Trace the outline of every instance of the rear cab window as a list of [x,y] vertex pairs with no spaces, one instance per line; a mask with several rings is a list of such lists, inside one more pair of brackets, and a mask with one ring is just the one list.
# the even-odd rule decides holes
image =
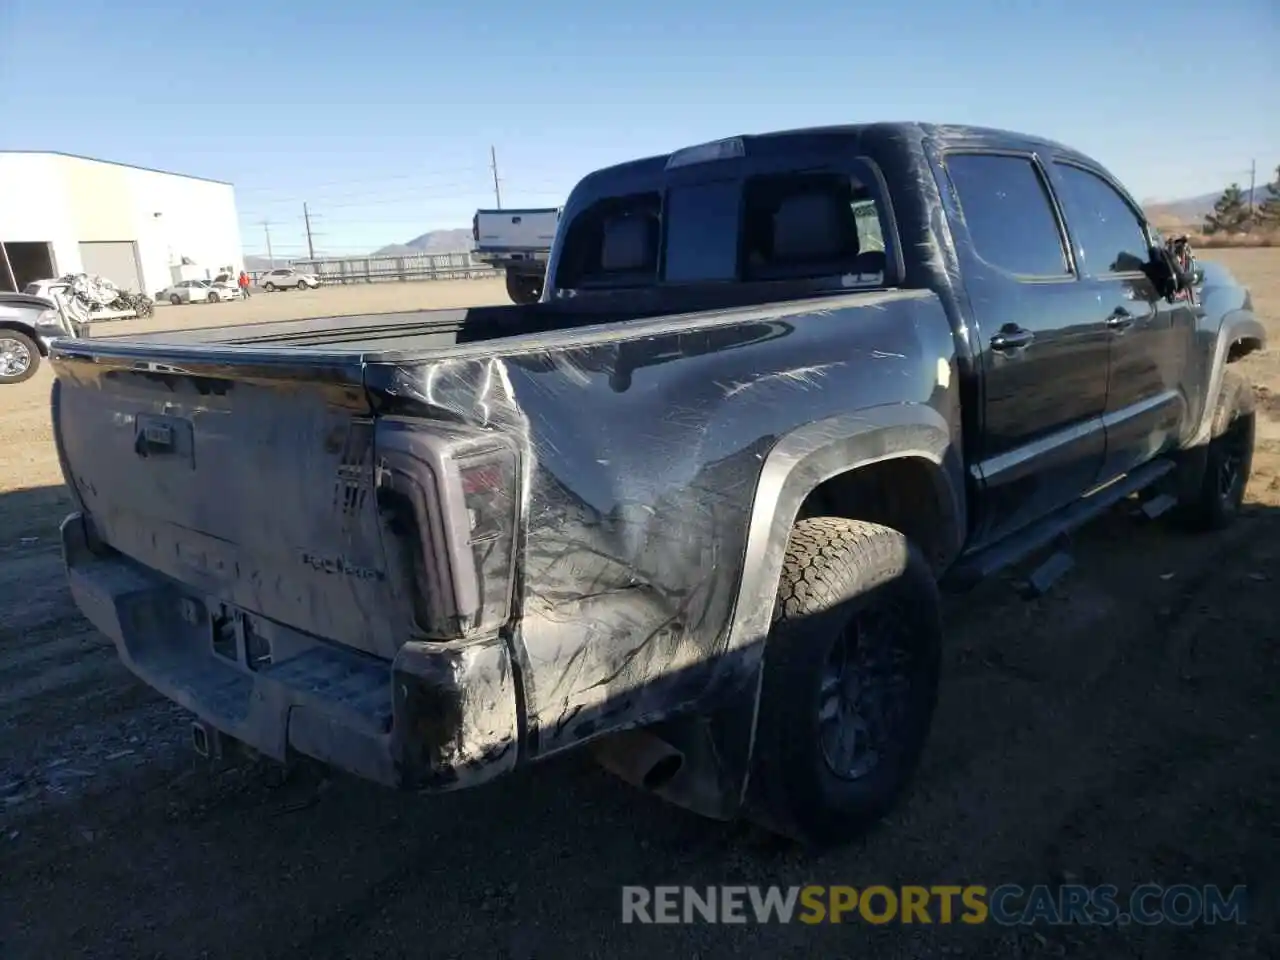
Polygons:
[[557,286],[563,289],[612,288],[653,285],[657,279],[661,208],[661,195],[656,191],[603,199],[579,214],[574,220],[565,238],[557,273]]
[[773,157],[774,172],[738,159],[712,161],[656,175],[652,190],[602,198],[582,208],[568,223],[553,282],[557,290],[574,292],[631,287],[827,279],[842,288],[882,287],[891,274],[885,237],[892,235],[885,193],[869,161],[857,160],[830,166],[815,164],[812,169],[787,169]]

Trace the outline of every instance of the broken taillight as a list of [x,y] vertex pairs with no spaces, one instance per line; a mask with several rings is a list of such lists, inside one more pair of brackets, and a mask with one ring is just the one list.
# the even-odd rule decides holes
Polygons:
[[407,421],[380,420],[376,442],[380,474],[379,501],[394,541],[407,552],[406,571],[412,581],[412,613],[418,629],[429,637],[449,639],[496,631],[510,616],[521,487],[517,451],[508,438],[445,427],[439,424],[420,425]]
[[482,455],[457,462],[462,493],[468,520],[469,546],[475,572],[477,624],[500,624],[508,618],[518,505],[516,498],[519,488],[516,457],[512,451],[500,449]]

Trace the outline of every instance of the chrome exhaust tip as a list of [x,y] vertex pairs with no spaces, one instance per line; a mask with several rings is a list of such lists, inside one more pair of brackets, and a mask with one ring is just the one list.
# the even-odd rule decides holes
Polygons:
[[208,734],[203,725],[198,722],[193,722],[191,726],[190,731],[192,745],[196,753],[203,757],[208,758],[210,751]]
[[190,738],[193,749],[200,756],[206,759],[216,759],[222,756],[222,744],[220,732],[203,721],[196,720],[191,723],[190,730]]
[[597,762],[605,769],[626,782],[650,791],[656,791],[671,783],[684,765],[684,754],[666,741],[645,730],[633,729],[608,736],[593,744],[592,751]]

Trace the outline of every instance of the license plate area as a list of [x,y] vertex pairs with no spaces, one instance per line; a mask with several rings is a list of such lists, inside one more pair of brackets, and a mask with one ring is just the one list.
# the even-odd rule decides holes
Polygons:
[[139,414],[136,419],[134,442],[134,452],[140,459],[175,462],[187,469],[195,469],[194,431],[192,422],[180,417],[149,414]]
[[215,655],[255,671],[269,668],[274,662],[272,645],[269,638],[256,628],[253,617],[236,608],[220,603],[207,608],[197,600],[183,599],[183,617],[190,622],[204,621],[207,626],[210,646]]

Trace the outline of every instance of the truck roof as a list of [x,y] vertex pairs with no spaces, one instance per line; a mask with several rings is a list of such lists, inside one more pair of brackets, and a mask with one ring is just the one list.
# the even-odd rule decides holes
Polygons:
[[[744,141],[749,152],[752,144],[767,144],[781,140],[799,141],[845,137],[850,139],[887,140],[902,139],[917,143],[927,139],[959,141],[993,147],[1040,146],[1061,154],[1073,155],[1081,159],[1090,159],[1071,147],[1045,137],[992,127],[933,123],[918,121],[877,121],[865,123],[818,126],[735,135]],[[671,155],[667,153],[625,162],[594,171],[583,178],[583,183],[602,178],[649,173],[663,168]]]

